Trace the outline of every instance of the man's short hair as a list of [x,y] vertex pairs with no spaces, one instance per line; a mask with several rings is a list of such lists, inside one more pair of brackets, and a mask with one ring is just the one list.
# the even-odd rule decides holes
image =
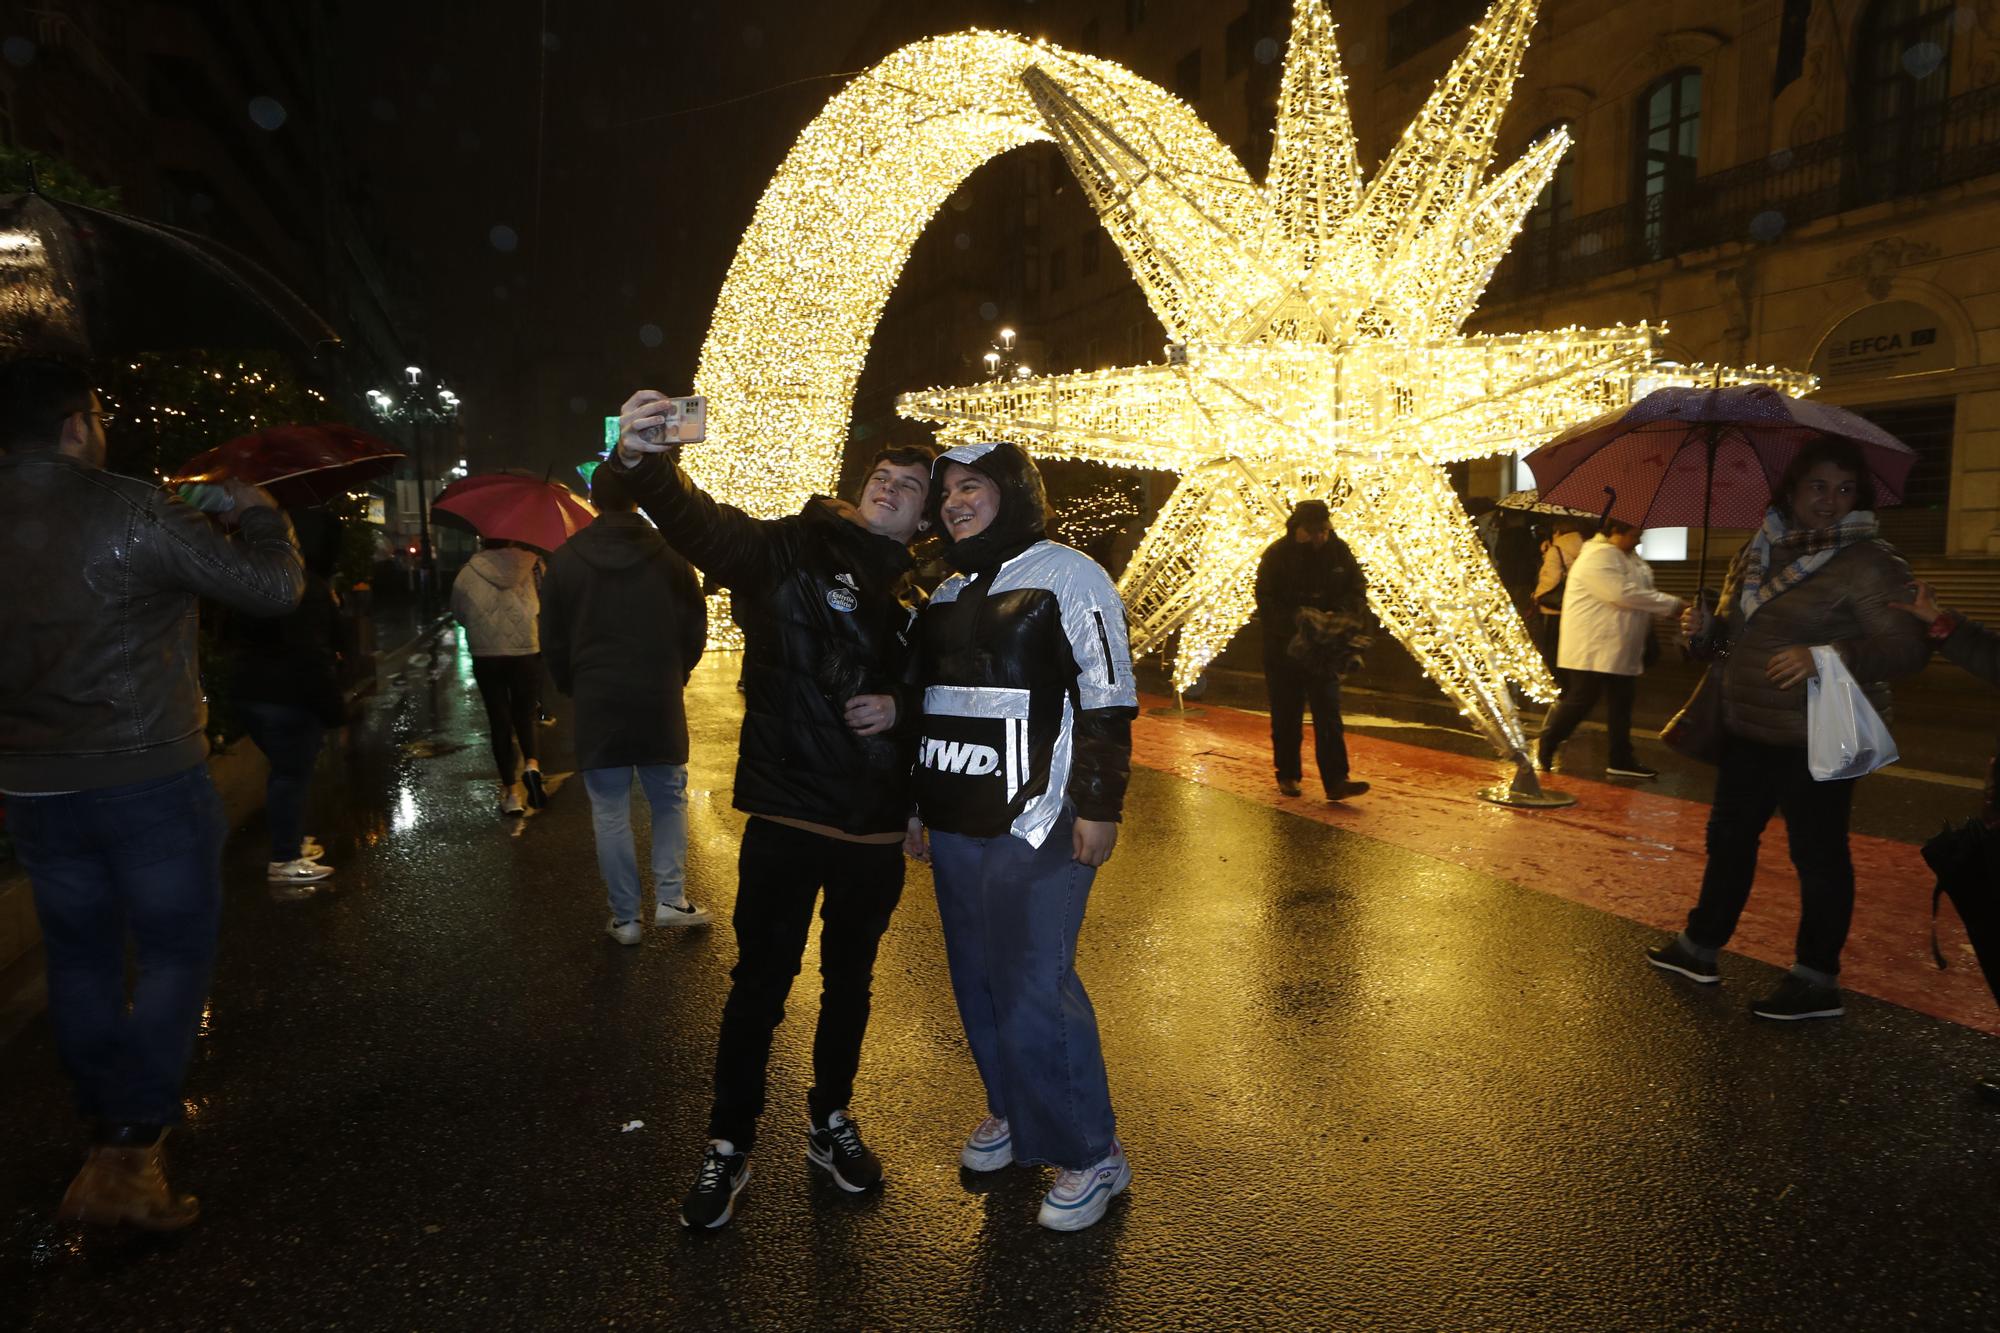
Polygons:
[[88,375],[78,367],[50,360],[26,359],[0,366],[0,449],[8,452],[57,448],[65,419],[92,407],[92,384]]
[[618,466],[606,459],[593,470],[590,482],[590,500],[599,511],[628,512],[636,509],[636,497],[629,482]]
[[917,442],[888,445],[877,451],[867,467],[869,475],[884,463],[922,468],[928,476],[933,467],[939,451],[928,443]]
[[1316,499],[1307,499],[1298,503],[1288,517],[1286,527],[1288,535],[1303,530],[1311,532],[1332,528],[1330,509],[1324,501]]

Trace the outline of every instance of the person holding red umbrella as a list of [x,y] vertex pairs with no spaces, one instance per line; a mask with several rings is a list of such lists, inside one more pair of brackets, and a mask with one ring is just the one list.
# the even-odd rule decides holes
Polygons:
[[1763,526],[1733,561],[1712,619],[1697,605],[1683,614],[1683,629],[1720,660],[1704,687],[1721,686],[1718,775],[1707,832],[1707,860],[1699,898],[1679,936],[1647,953],[1651,965],[1704,985],[1719,982],[1718,953],[1730,940],[1752,887],[1760,838],[1773,813],[1782,812],[1802,895],[1795,964],[1774,993],[1750,1006],[1758,1017],[1777,1020],[1833,1019],[1845,1011],[1836,978],[1855,900],[1848,823],[1855,779],[1815,781],[1807,764],[1807,682],[1817,674],[1811,650],[1824,645],[1837,651],[1885,720],[1890,714],[1889,680],[1918,671],[1930,657],[1924,627],[1894,608],[1912,582],[1908,565],[1879,535],[1873,511],[1877,486],[1859,443],[1830,435],[1799,447],[1774,488]]
[[527,806],[542,808],[546,799],[536,751],[536,723],[540,700],[539,582],[542,569],[537,554],[511,542],[489,537],[456,577],[451,594],[451,613],[464,628],[473,662],[474,679],[485,706],[500,788],[499,799],[503,815],[524,815],[523,787]]

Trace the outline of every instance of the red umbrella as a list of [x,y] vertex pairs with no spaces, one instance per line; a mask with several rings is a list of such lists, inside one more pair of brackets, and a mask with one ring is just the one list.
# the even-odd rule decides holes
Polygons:
[[265,487],[283,506],[316,505],[350,492],[370,480],[390,472],[405,455],[389,442],[343,424],[282,425],[234,439],[190,459],[168,484],[218,481],[231,476]]
[[1527,456],[1542,502],[1603,512],[1606,517],[1642,527],[1701,526],[1704,534],[1699,576],[1705,578],[1708,527],[1754,528],[1761,525],[1775,487],[1798,448],[1820,437],[1842,438],[1857,445],[1874,480],[1878,506],[1900,503],[1916,454],[1905,444],[1861,416],[1827,404],[1793,398],[1763,384],[1714,389],[1671,387],[1656,390],[1637,402],[1565,431]]
[[433,502],[433,513],[454,519],[486,539],[514,541],[546,552],[554,550],[597,516],[594,508],[564,485],[543,479],[504,473],[467,477],[446,487]]

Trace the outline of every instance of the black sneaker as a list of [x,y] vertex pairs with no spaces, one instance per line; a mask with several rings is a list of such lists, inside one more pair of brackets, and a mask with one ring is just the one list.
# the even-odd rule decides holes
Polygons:
[[1752,1004],[1750,1012],[1759,1017],[1782,1021],[1790,1021],[1841,1017],[1845,1011],[1838,987],[1819,985],[1787,973],[1773,994]]
[[523,781],[527,794],[527,803],[531,808],[540,809],[546,807],[547,799],[541,772],[535,768],[529,768],[524,771]]
[[1657,780],[1660,775],[1659,771],[1636,761],[1629,762],[1608,764],[1606,770],[1608,776],[1628,778],[1650,781]]
[[1298,779],[1279,778],[1276,782],[1281,795],[1288,797],[1297,797],[1302,795],[1302,786]]
[[1720,981],[1719,969],[1715,961],[1704,962],[1693,955],[1676,937],[1664,945],[1647,950],[1649,964],[1666,971],[1672,972],[1701,984],[1714,984]]
[[1344,780],[1326,787],[1326,797],[1328,801],[1336,802],[1364,794],[1370,790],[1371,784],[1365,781]]
[[812,1163],[826,1170],[844,1191],[859,1193],[881,1182],[882,1173],[879,1161],[861,1140],[857,1126],[843,1109],[829,1114],[825,1127],[811,1126],[808,1133],[808,1157]]
[[720,1228],[732,1218],[735,1197],[747,1183],[751,1174],[747,1153],[727,1152],[723,1149],[733,1146],[722,1140],[711,1140],[699,1168],[696,1181],[681,1205],[680,1217],[685,1228]]
[[1536,749],[1535,767],[1542,773],[1549,773],[1553,772],[1555,753],[1554,749],[1543,743],[1538,742]]

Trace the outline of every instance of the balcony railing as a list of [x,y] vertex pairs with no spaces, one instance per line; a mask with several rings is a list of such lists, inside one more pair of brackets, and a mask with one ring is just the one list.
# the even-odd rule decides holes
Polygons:
[[1921,112],[1833,136],[1689,181],[1683,187],[1537,229],[1532,218],[1489,284],[1488,301],[1513,300],[1679,254],[1734,241],[1768,245],[1803,223],[1875,202],[1911,196],[2000,171],[2000,85],[1988,85]]

